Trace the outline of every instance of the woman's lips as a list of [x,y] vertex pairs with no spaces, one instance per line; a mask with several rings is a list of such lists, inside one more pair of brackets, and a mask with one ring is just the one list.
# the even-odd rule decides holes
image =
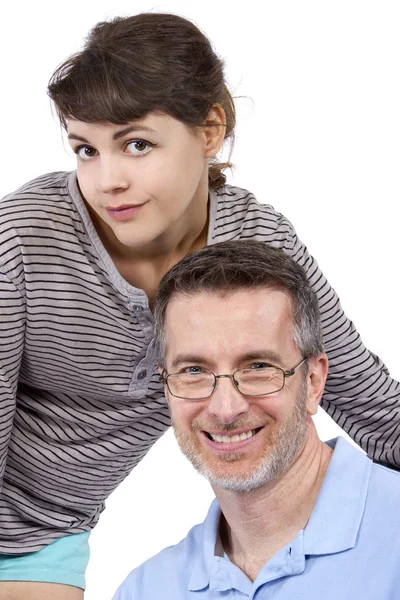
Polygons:
[[106,207],[106,211],[111,218],[117,221],[123,221],[127,220],[139,211],[146,204],[130,205],[122,205],[118,207]]

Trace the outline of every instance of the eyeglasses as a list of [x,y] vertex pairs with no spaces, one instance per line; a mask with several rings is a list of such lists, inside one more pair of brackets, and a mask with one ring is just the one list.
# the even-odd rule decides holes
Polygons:
[[292,369],[286,371],[278,367],[269,366],[262,368],[249,368],[237,370],[231,374],[223,374],[217,375],[212,372],[200,367],[188,367],[192,370],[167,375],[165,370],[160,377],[160,382],[166,385],[171,395],[180,398],[190,400],[196,400],[207,399],[212,395],[216,388],[218,379],[223,378],[230,378],[238,391],[245,396],[263,396],[278,392],[284,387],[286,378],[293,376],[302,365],[306,362],[307,358],[304,358],[301,362]]

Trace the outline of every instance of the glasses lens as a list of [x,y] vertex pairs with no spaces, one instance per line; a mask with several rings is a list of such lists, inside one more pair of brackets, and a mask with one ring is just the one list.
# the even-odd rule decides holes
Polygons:
[[284,384],[284,374],[282,370],[272,367],[266,367],[268,368],[252,369],[244,369],[236,372],[235,377],[239,390],[246,395],[265,395],[281,390]]
[[191,399],[196,399],[205,398],[211,395],[213,391],[215,381],[213,373],[202,371],[198,372],[193,372],[173,374],[169,375],[167,379],[167,384],[171,394],[182,398]]

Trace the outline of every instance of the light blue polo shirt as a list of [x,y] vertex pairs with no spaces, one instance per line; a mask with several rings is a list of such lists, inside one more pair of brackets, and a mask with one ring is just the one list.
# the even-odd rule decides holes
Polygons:
[[253,583],[247,576],[218,550],[218,528],[220,509],[216,499],[212,504],[204,523],[194,527],[180,543],[164,550],[133,571],[117,591],[114,600],[224,600],[228,599],[249,600],[400,600],[400,473],[376,464],[342,438],[329,442],[334,450],[314,508],[307,525],[292,541],[273,556],[262,569]]

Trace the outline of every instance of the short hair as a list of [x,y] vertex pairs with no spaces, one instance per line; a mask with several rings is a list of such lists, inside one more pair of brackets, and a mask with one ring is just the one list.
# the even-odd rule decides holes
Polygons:
[[199,293],[224,294],[245,290],[270,289],[280,290],[287,294],[292,303],[293,338],[302,356],[307,358],[319,356],[324,350],[319,310],[317,297],[309,283],[304,269],[283,251],[260,241],[240,240],[216,243],[188,255],[171,269],[161,280],[156,297],[154,312],[155,326],[155,341],[160,365],[164,367],[166,344],[165,319],[168,303],[177,295],[191,296]]
[[[167,114],[186,124],[193,131],[202,125],[213,105],[218,104],[224,109],[226,120],[225,139],[234,137],[235,119],[235,106],[225,80],[223,62],[214,51],[209,40],[191,21],[174,14],[154,12],[116,18],[98,24],[90,31],[83,49],[70,57],[57,68],[49,82],[48,93],[54,104],[64,129],[69,118],[89,123],[100,122],[122,124],[139,119],[154,111]],[[225,184],[226,178],[222,171],[232,165],[211,159],[209,166],[209,184],[212,189],[217,189]]]

